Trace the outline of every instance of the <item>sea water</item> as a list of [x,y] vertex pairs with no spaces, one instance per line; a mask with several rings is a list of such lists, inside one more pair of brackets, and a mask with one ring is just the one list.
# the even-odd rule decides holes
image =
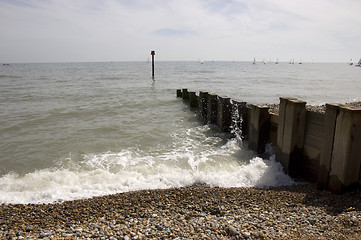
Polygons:
[[185,88],[196,91],[207,91],[252,103],[277,103],[280,97],[296,97],[310,104],[322,104],[328,102],[361,101],[361,70],[344,64],[329,63],[279,64],[254,64],[247,62],[206,62],[202,64],[195,62],[155,62],[155,80],[151,79],[151,64],[144,62],[108,62],[104,63],[76,63],[12,64],[0,67],[0,203],[49,203],[143,189],[181,187],[199,183],[211,186],[230,187],[267,187],[293,184],[293,180],[285,174],[273,155],[268,159],[259,158],[247,148],[247,142],[217,131],[214,126],[202,124],[193,110],[176,97],[176,89]]

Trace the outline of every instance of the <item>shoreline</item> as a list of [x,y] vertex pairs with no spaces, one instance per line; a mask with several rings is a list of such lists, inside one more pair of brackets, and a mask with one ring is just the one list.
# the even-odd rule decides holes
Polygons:
[[200,239],[241,239],[245,238],[254,239],[336,239],[356,239],[361,237],[361,191],[357,190],[341,195],[317,190],[315,184],[300,184],[286,187],[274,187],[266,189],[246,188],[213,188],[201,185],[179,188],[136,191],[59,203],[45,204],[0,204],[0,239],[34,239],[38,238],[53,239],[101,238],[108,239]]

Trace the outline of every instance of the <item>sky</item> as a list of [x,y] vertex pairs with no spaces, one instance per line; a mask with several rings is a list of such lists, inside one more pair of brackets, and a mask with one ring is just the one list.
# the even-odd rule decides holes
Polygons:
[[110,61],[147,61],[152,50],[156,51],[155,59],[161,61],[195,61],[199,59],[206,61],[236,61],[271,60],[288,61],[293,60],[307,62],[347,62],[351,59],[356,62],[361,58],[361,0],[178,0],[0,0],[0,63],[29,62],[87,62]]

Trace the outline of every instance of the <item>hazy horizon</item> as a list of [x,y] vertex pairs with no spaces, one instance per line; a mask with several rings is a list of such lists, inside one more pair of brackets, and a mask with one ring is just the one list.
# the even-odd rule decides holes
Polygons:
[[356,0],[335,1],[331,0],[313,1],[309,0],[297,1],[275,0],[254,1],[248,0],[186,0],[182,1],[172,0],[129,1],[123,0],[106,0],[102,1],[90,0],[50,0],[46,1],[36,0],[0,0],[1,28],[0,63],[92,62],[147,61],[151,50],[156,50],[156,61],[195,61],[199,59],[206,61],[252,61],[254,57],[258,61],[273,59],[286,62],[293,58],[297,62],[349,62],[351,58],[356,63],[361,56],[361,47],[359,43],[361,32],[357,28],[361,23],[359,16],[361,9],[361,2]]

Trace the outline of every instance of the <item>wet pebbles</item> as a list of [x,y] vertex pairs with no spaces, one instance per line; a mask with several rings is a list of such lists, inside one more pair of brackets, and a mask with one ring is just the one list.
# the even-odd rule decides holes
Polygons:
[[[326,110],[326,105],[317,105],[315,106],[311,105],[306,105],[306,110],[309,111],[313,112],[322,113],[324,114]],[[361,101],[356,101],[358,102],[351,102],[342,104],[338,104],[341,106],[350,108],[355,109],[361,109]],[[279,104],[265,104],[265,105],[270,107],[269,111],[270,113],[278,115],[279,113]]]
[[211,188],[203,186],[195,186],[177,189],[157,190],[147,190],[52,204],[0,205],[0,239],[7,239],[166,239],[361,239],[361,191],[356,191],[342,195],[338,195],[323,191],[318,191],[313,183],[288,187],[273,188],[266,190],[247,188]]

